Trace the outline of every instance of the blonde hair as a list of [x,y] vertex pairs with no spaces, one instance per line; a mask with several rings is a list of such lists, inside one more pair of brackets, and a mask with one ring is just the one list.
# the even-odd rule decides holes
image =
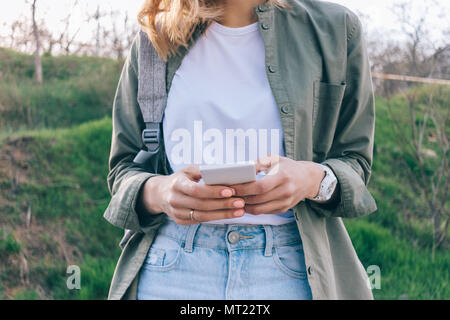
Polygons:
[[[188,48],[188,44],[197,26],[202,23],[206,28],[213,20],[217,20],[223,15],[224,9],[224,0],[146,0],[141,10],[138,15],[138,21],[141,26],[143,31],[148,35],[150,41],[153,45],[161,58],[166,61],[170,55],[176,54],[181,46]],[[280,7],[290,7],[282,0],[266,0]]]

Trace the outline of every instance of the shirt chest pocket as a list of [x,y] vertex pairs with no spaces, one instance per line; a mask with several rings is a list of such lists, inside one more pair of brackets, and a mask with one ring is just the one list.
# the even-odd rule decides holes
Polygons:
[[333,84],[316,81],[315,80],[313,88],[314,99],[313,100],[312,125],[313,131],[313,150],[316,158],[320,161],[324,160],[332,144],[338,121],[340,111],[346,87],[346,83],[337,84]]

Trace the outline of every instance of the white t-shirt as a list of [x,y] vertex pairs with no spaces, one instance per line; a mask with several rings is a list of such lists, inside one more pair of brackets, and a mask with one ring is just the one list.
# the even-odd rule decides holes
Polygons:
[[[174,172],[190,164],[219,164],[253,160],[265,155],[272,154],[284,155],[282,126],[276,104],[266,74],[264,42],[259,31],[257,22],[244,27],[232,28],[213,22],[187,53],[174,76],[170,90],[163,120],[164,141],[169,162]],[[255,215],[247,213],[242,217],[211,222],[217,224],[239,223],[244,224],[264,224],[277,225],[294,221],[293,212],[290,210],[284,213]],[[263,175],[257,175],[258,180]]]

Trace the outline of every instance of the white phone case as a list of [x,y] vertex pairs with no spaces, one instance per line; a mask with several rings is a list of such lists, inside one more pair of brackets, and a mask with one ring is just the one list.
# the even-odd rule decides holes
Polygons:
[[206,165],[200,166],[200,170],[204,183],[210,185],[232,185],[244,183],[251,182],[256,180],[256,171],[254,162],[250,161],[249,162],[235,163],[231,164],[215,165]]

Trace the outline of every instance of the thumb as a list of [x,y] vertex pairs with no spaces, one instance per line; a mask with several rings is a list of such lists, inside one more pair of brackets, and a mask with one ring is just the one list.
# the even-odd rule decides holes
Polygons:
[[257,173],[261,171],[266,172],[266,173],[273,167],[280,162],[280,156],[276,155],[269,155],[260,158],[256,160],[255,165],[256,171]]
[[187,177],[191,180],[198,181],[202,178],[199,168],[197,165],[191,165],[184,168],[183,167],[183,171]]

